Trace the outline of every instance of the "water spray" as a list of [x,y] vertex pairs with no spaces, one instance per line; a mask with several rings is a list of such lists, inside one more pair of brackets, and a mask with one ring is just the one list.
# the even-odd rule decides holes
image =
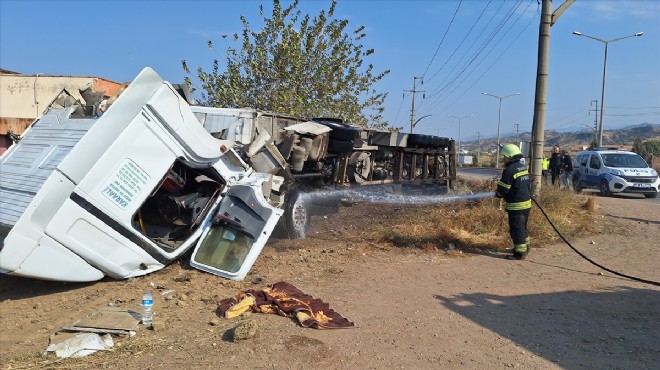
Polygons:
[[352,202],[365,202],[377,204],[400,204],[419,205],[445,203],[450,203],[474,200],[496,196],[494,192],[486,192],[462,194],[431,194],[427,191],[414,189],[407,191],[394,193],[391,188],[375,187],[352,189],[344,189],[322,190],[303,194],[306,199],[345,199]]

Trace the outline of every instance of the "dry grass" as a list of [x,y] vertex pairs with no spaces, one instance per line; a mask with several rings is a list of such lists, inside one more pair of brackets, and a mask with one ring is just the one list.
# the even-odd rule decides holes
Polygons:
[[[512,245],[509,235],[507,214],[503,209],[504,204],[502,200],[494,198],[485,198],[480,200],[414,207],[414,206],[402,207],[400,212],[386,220],[376,220],[372,225],[368,238],[375,242],[386,243],[403,248],[415,248],[449,250],[456,249],[469,253],[482,253],[503,251]],[[549,186],[544,188],[537,200],[564,237],[570,239],[578,235],[598,232],[602,227],[595,220],[593,199],[586,203],[584,198],[563,190]],[[542,247],[557,242],[559,238],[538,207],[533,205],[528,226],[533,247]],[[459,192],[466,193],[470,191],[475,193],[495,190],[496,180],[462,182],[459,186]]]
[[43,354],[40,352],[33,352],[20,355],[15,357],[10,360],[8,369],[18,370],[21,369],[39,369],[70,370],[99,368],[104,368],[107,363],[111,362],[111,358],[120,357],[138,356],[143,353],[168,344],[163,341],[156,341],[146,338],[131,338],[131,340],[115,339],[115,346],[108,350],[97,352],[94,356],[75,358],[57,358],[54,353]]

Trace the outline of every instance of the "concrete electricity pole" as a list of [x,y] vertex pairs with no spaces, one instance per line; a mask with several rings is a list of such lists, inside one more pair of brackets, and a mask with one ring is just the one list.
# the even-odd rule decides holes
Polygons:
[[477,154],[477,165],[479,168],[480,164],[480,155],[481,147],[480,136],[480,132],[477,132],[477,139],[478,143]]
[[417,80],[422,80],[421,84],[423,85],[423,77],[412,77],[414,78],[413,85],[413,89],[411,90],[404,90],[404,92],[411,92],[412,94],[412,106],[411,110],[410,129],[410,133],[413,133],[414,125],[415,127],[416,122],[414,118],[415,112],[415,101],[416,93],[419,92],[423,92],[421,93],[425,92],[421,90],[416,90]]
[[559,18],[563,12],[571,6],[574,0],[567,0],[552,14],[552,0],[542,0],[542,6],[539,33],[539,38],[536,85],[534,115],[532,129],[532,188],[535,195],[539,195],[542,182],[542,162],[544,142],[544,133],[547,91],[548,68],[549,60],[550,34],[551,27]]

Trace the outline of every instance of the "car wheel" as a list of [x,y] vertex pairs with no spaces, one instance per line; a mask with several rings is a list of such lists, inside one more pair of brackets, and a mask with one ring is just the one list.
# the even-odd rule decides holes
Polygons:
[[579,176],[574,176],[572,181],[573,183],[573,187],[576,193],[581,193],[582,189],[582,185],[581,185]]
[[657,192],[655,193],[646,193],[644,194],[645,198],[657,198],[658,194]]
[[602,196],[611,196],[611,194],[607,180],[601,180],[599,188],[601,197]]

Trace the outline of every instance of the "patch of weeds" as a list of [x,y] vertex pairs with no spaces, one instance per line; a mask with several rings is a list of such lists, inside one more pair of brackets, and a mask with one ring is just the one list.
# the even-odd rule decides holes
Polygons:
[[[466,202],[443,203],[419,207],[405,207],[387,219],[379,219],[365,233],[372,241],[391,244],[401,248],[419,248],[432,245],[439,249],[446,249],[450,242],[458,249],[468,252],[500,251],[510,247],[511,241],[509,236],[508,219],[503,200],[492,198],[485,198]],[[537,200],[565,238],[581,236],[600,231],[604,226],[595,222],[596,216],[588,210],[584,198],[563,190],[547,186]],[[559,238],[554,230],[537,206],[533,204],[528,225],[533,245],[537,247],[556,242]],[[490,190],[494,190],[494,185],[489,183]]]

